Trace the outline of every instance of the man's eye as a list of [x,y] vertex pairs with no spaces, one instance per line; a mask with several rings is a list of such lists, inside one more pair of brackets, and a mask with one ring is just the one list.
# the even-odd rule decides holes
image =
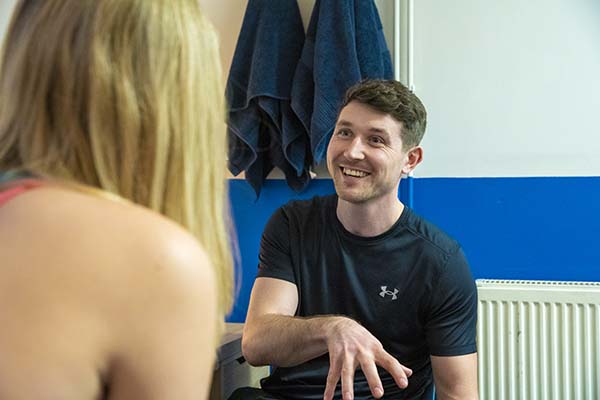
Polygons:
[[370,141],[374,144],[384,144],[385,142],[382,137],[376,136],[374,136],[370,138]]
[[343,130],[339,130],[337,133],[338,136],[346,137],[350,135],[350,132],[348,130],[342,129]]

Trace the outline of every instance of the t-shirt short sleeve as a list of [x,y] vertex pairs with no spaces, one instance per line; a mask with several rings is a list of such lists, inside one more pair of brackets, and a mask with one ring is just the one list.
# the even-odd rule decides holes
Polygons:
[[290,235],[289,220],[283,208],[279,208],[271,217],[265,228],[261,239],[259,256],[258,277],[264,277],[275,278],[285,280],[296,284],[290,250]]
[[455,356],[469,354],[476,352],[477,294],[476,286],[471,274],[464,252],[460,249],[450,255],[445,267],[440,273],[438,282],[434,283],[432,300],[430,304],[429,313],[425,329],[427,342],[430,350],[430,354],[436,356]]

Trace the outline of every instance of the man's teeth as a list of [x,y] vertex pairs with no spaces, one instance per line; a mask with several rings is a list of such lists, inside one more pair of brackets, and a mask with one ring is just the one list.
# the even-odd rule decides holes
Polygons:
[[346,175],[348,175],[356,177],[363,177],[369,175],[368,173],[361,171],[348,168],[342,168],[343,173]]

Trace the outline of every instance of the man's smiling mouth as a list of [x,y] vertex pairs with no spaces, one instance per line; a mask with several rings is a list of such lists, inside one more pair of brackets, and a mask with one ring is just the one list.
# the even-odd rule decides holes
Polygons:
[[341,170],[344,175],[349,176],[362,178],[363,177],[370,175],[371,174],[360,170],[353,169],[345,167],[340,167]]

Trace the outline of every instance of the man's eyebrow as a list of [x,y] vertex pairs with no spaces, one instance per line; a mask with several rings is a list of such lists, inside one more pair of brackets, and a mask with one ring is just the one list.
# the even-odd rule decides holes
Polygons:
[[[390,136],[389,132],[386,129],[373,126],[369,128],[369,132],[374,133],[380,134],[385,136],[388,137]],[[353,126],[352,122],[345,120],[339,120],[336,124],[336,126],[345,127],[349,127],[349,128],[353,127]]]
[[353,125],[350,121],[344,120],[339,120],[336,124],[336,125],[341,126],[352,127]]
[[386,129],[375,127],[370,127],[369,130],[370,132],[381,133],[379,134],[389,135],[388,131]]

